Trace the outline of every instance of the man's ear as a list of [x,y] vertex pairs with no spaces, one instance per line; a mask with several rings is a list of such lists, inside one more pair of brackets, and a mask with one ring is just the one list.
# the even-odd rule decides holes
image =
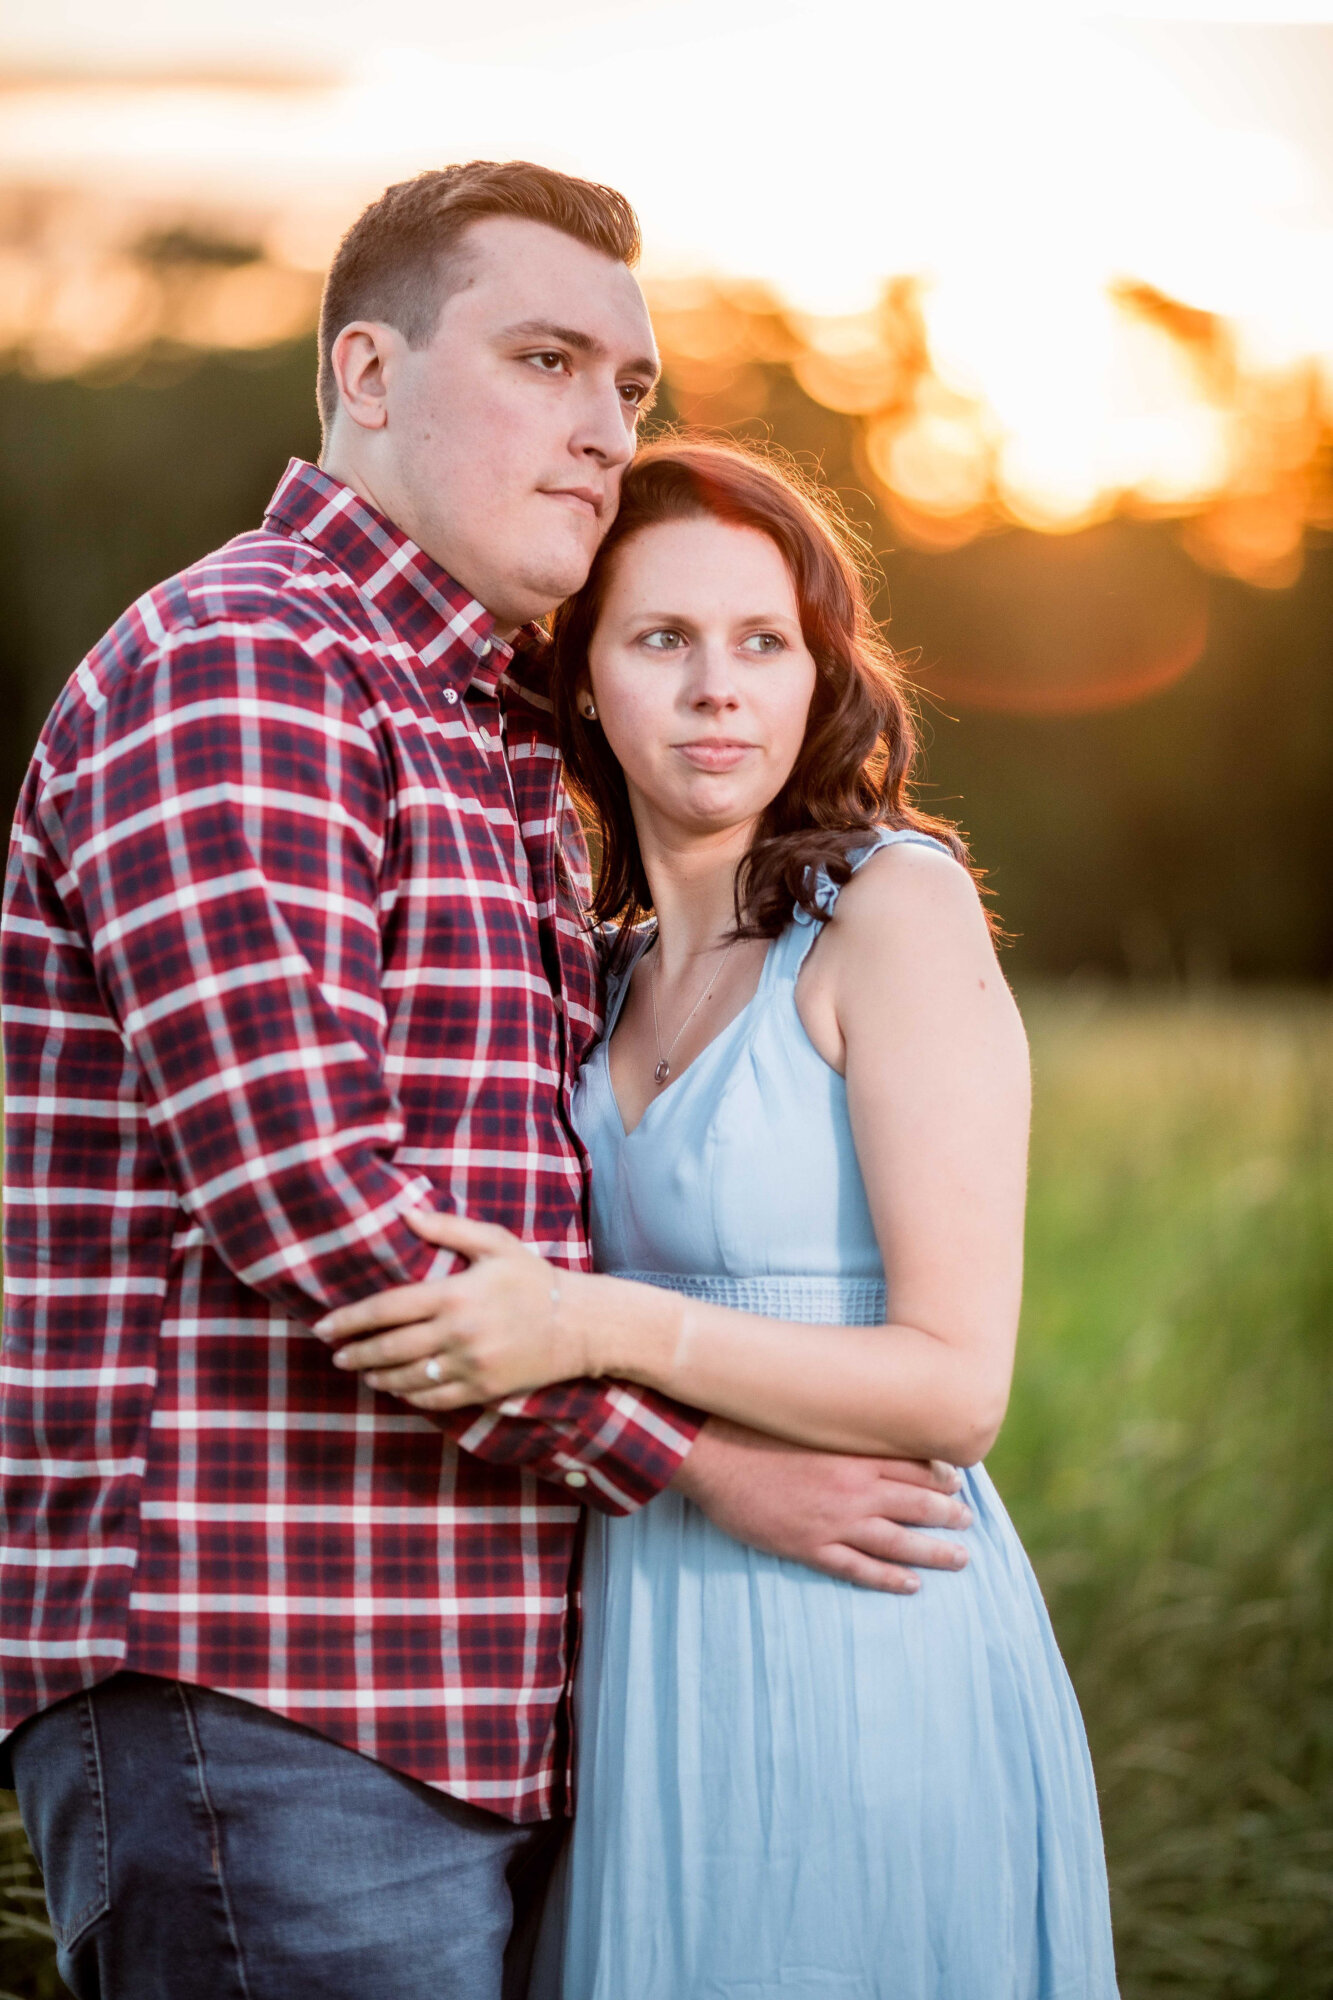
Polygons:
[[357,425],[370,431],[384,428],[388,423],[387,382],[403,338],[394,328],[379,322],[355,321],[341,329],[330,350],[330,362],[339,390],[340,406]]

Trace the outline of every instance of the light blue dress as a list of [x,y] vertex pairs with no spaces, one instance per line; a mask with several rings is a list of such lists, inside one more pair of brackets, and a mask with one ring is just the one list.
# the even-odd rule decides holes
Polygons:
[[[671,1491],[625,1519],[591,1514],[585,1563],[575,1828],[548,1909],[533,1992],[546,2000],[1006,2000],[1108,2000],[1116,1994],[1104,1861],[1093,1778],[1082,1723],[1033,1572],[989,1477],[979,1464],[966,1473],[970,1562],[962,1573],[925,1572],[915,1597],[875,1594],[739,1544]],[[598,1267],[739,1308],[807,1322],[871,1324],[885,1320],[884,1273],[852,1142],[844,1082],[812,1048],[794,1005],[795,977],[819,927],[800,915],[771,946],[755,997],[625,1134],[601,1045],[580,1076],[574,1116],[592,1159],[592,1233]],[[609,994],[608,1036],[627,988],[626,973]],[[924,836],[882,833],[857,861],[892,841]]]

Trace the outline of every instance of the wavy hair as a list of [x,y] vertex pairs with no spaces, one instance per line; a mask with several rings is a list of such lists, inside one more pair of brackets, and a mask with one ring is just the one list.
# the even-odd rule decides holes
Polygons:
[[803,634],[817,671],[804,739],[790,776],[762,815],[736,880],[736,935],[773,938],[786,926],[797,906],[823,920],[815,899],[818,870],[824,869],[839,887],[849,879],[858,836],[882,827],[929,832],[969,867],[966,845],[955,827],[913,806],[909,787],[917,748],[916,728],[901,668],[870,612],[866,556],[834,499],[771,449],[668,435],[643,447],[623,476],[619,509],[582,589],[561,606],[554,619],[552,679],[555,724],[568,782],[591,825],[600,856],[589,921],[603,931],[614,923],[623,938],[652,907],[623,773],[601,730],[579,714],[576,696],[587,675],[589,652],[618,553],[635,535],[663,522],[704,517],[759,530],[779,548],[794,583]]

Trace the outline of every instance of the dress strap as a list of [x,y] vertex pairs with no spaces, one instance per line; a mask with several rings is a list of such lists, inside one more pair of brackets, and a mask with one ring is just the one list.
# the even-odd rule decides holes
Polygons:
[[[794,980],[822,930],[824,922],[832,916],[837,902],[840,885],[834,882],[826,869],[821,867],[816,873],[815,898],[817,917],[798,905],[791,923],[774,946],[775,976]],[[880,828],[868,833],[863,843],[849,853],[848,858],[853,875],[880,849],[893,845],[917,844],[932,848],[954,859],[948,847],[938,838],[912,828],[895,829]]]
[[609,1041],[625,999],[633,972],[644,952],[656,936],[658,926],[653,922],[644,925],[639,931],[624,967],[607,976],[601,1042]]

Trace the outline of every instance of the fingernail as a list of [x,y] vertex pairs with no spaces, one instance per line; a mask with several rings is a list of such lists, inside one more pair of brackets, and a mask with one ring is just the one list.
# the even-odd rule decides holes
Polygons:
[[381,1378],[379,1374],[375,1372],[368,1372],[364,1374],[363,1378],[367,1385],[373,1388],[379,1388],[381,1384]]
[[920,1589],[920,1579],[914,1575],[909,1575],[906,1579],[902,1587],[905,1594],[913,1594]]
[[328,1315],[314,1323],[312,1330],[319,1336],[323,1338],[328,1338],[332,1336],[335,1330],[335,1315]]
[[964,1527],[972,1526],[974,1517],[971,1509],[965,1505],[961,1508],[960,1521],[960,1525]]
[[952,1553],[953,1566],[960,1569],[965,1566],[968,1559],[966,1551],[960,1547],[955,1547]]

